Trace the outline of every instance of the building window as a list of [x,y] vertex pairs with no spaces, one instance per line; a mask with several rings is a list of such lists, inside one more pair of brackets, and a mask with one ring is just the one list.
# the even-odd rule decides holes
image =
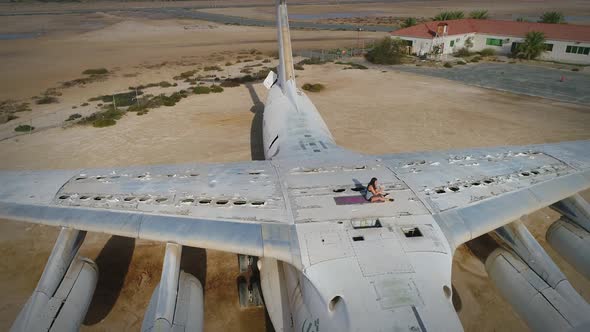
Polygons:
[[503,41],[502,39],[488,38],[486,40],[486,45],[497,46],[501,46],[503,45]]
[[550,52],[552,52],[553,48],[553,44],[544,43],[546,44],[544,44],[545,46],[545,51]]
[[455,42],[456,41],[452,40],[450,42],[450,47],[454,47]]
[[569,45],[566,48],[566,53],[577,54],[589,55],[590,53],[590,47],[573,46]]

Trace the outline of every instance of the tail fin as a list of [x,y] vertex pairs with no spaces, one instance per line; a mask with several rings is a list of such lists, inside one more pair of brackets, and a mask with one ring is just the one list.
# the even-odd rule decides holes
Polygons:
[[286,0],[276,0],[277,4],[277,25],[278,35],[279,57],[278,78],[278,82],[282,89],[285,95],[291,95],[290,89],[295,93],[295,77],[291,44],[287,7]]

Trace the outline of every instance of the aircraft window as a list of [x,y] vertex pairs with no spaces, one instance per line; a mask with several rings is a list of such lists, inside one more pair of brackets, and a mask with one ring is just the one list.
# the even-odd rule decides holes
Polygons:
[[265,204],[265,202],[263,201],[253,201],[251,204],[255,206],[261,206]]
[[236,201],[235,200],[234,205],[245,205],[246,203],[246,201],[240,200]]
[[199,204],[210,204],[211,202],[211,200],[209,199],[201,199],[200,201],[199,199]]
[[63,200],[64,199],[70,198],[69,197],[71,196],[67,195],[63,195],[58,198]]
[[219,200],[215,203],[218,205],[224,205],[228,203],[228,200]]
[[194,199],[188,198],[186,199],[184,199],[180,202],[183,203],[193,203],[194,201]]
[[164,202],[168,199],[166,198],[159,198],[155,200],[157,201],[155,202],[160,203]]
[[449,187],[450,190],[454,192],[460,191],[459,190],[459,188],[454,186],[453,187]]
[[87,196],[83,195],[85,196],[80,196],[80,200],[86,200],[90,198],[91,197]]
[[435,192],[439,194],[441,194],[445,193],[445,190],[443,189],[436,189],[436,191]]
[[127,197],[123,199],[125,200],[123,201],[127,202],[131,201],[135,199],[135,197]]
[[148,198],[150,197],[142,197],[138,200],[141,202],[144,202],[150,199]]
[[409,238],[414,237],[422,237],[423,235],[419,229],[418,227],[412,227],[410,228],[402,228],[402,232],[403,231],[405,236]]
[[346,190],[343,188],[336,188],[338,189],[333,189],[333,192],[338,193],[344,192]]
[[355,236],[351,239],[354,239],[352,240],[356,242],[360,241],[364,241],[364,236]]

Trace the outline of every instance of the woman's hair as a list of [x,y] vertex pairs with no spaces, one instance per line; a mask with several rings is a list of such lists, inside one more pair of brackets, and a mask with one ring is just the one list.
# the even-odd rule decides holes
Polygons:
[[375,188],[375,183],[377,180],[377,178],[373,177],[370,181],[367,187],[367,190],[370,190],[368,189],[371,185],[372,187],[373,185],[374,189],[377,189]]

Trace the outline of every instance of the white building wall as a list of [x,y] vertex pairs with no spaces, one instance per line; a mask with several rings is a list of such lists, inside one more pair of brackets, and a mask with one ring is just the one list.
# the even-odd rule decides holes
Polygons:
[[[469,50],[475,52],[488,48],[495,50],[497,55],[510,55],[513,42],[522,43],[525,38],[484,34],[469,33],[467,34],[447,36],[444,39],[444,54],[451,54],[456,52],[465,46],[465,42],[470,36],[474,46]],[[546,44],[553,44],[553,48],[551,52],[544,52],[539,58],[543,60],[581,64],[590,64],[590,55],[566,53],[566,46],[590,47],[590,43],[574,42],[547,40]],[[412,53],[418,55],[426,54],[432,52],[432,39],[405,37],[398,37],[403,40],[412,41]],[[488,38],[501,39],[503,42],[502,46],[488,45],[486,42]],[[454,45],[450,47],[451,41],[454,41]]]

